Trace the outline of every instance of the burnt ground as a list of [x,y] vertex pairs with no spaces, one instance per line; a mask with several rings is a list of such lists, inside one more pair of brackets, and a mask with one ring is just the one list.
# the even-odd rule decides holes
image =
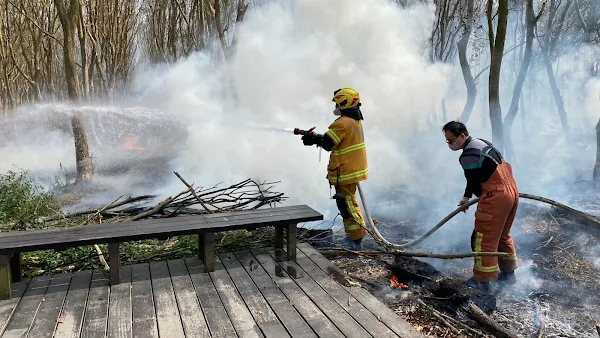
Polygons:
[[[592,224],[587,224],[547,206],[524,202],[520,206],[512,231],[517,247],[520,267],[517,271],[518,283],[495,294],[497,308],[489,316],[521,337],[599,337],[594,324],[600,319],[600,228]],[[477,324],[458,311],[452,311],[452,307],[443,305],[448,301],[435,296],[417,280],[400,281],[408,285],[406,289],[390,288],[389,279],[392,275],[389,264],[395,264],[392,256],[368,257],[331,257],[334,264],[353,276],[364,280],[360,283],[412,324],[424,335],[432,337],[459,337],[416,302],[418,298],[477,329]],[[454,259],[435,265],[447,276],[460,280],[469,278],[473,259]],[[467,252],[464,247],[455,252]],[[418,249],[423,252],[441,251]],[[379,226],[385,229],[385,223]]]

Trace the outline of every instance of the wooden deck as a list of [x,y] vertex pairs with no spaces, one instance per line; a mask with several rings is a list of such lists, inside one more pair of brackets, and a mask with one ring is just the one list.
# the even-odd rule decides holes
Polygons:
[[355,287],[351,290],[330,278],[331,263],[308,244],[299,244],[296,262],[279,262],[279,253],[272,249],[265,249],[219,255],[215,272],[204,273],[202,262],[196,258],[158,262],[121,267],[121,284],[109,288],[106,274],[99,271],[81,271],[76,273],[37,277],[13,284],[13,299],[0,301],[0,326],[3,337],[166,337],[171,338],[188,337],[423,337],[405,321],[364,289]]

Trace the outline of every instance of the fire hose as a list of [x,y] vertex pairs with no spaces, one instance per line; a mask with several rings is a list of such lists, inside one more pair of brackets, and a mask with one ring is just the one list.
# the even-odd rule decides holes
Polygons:
[[[407,243],[399,244],[392,243],[385,239],[378,230],[374,222],[369,213],[366,200],[360,183],[358,183],[358,188],[362,206],[364,213],[370,228],[368,230],[371,235],[378,244],[386,249],[405,249],[414,246],[418,244],[430,236],[460,212],[479,201],[479,198],[475,198],[454,210],[423,235],[416,239]],[[589,214],[575,209],[550,199],[530,194],[523,193],[519,193],[520,198],[533,200],[552,205],[570,214],[580,217],[593,224],[600,227],[600,220]]]
[[[462,211],[478,202],[480,198],[475,198],[460,206],[454,210],[423,235],[416,239],[406,243],[399,244],[390,242],[383,237],[377,228],[375,223],[371,217],[367,206],[367,202],[362,189],[360,182],[357,184],[363,211],[369,228],[367,229],[377,244],[388,250],[393,249],[400,250],[412,247],[418,244],[430,236],[455,216]],[[577,216],[599,227],[600,229],[600,221],[590,214],[575,209],[568,206],[547,198],[531,194],[519,193],[519,198],[533,200],[552,205],[572,215]],[[307,130],[297,128],[292,129],[295,135],[309,135],[314,134],[315,126]]]

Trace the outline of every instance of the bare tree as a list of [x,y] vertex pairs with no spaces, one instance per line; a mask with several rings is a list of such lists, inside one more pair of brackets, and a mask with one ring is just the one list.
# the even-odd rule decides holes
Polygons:
[[462,13],[462,1],[458,0],[435,0],[436,10],[436,18],[430,39],[431,46],[430,53],[430,59],[434,62],[438,61],[445,62],[450,62],[454,60],[455,54],[455,42],[457,37],[461,30]]
[[523,57],[520,68],[513,91],[511,103],[507,114],[504,119],[504,136],[505,154],[510,161],[514,155],[514,151],[512,143],[512,136],[511,132],[513,123],[519,109],[519,104],[523,87],[527,74],[532,57],[533,44],[535,27],[543,12],[546,3],[544,2],[540,11],[537,15],[535,15],[533,5],[533,0],[526,0],[525,5],[525,10],[526,14],[525,18],[526,24],[526,29],[525,48],[523,52]]
[[567,114],[561,92],[557,82],[552,64],[552,59],[555,55],[555,51],[551,48],[556,46],[560,32],[563,26],[566,14],[573,0],[568,1],[565,7],[563,16],[560,17],[560,21],[554,21],[559,8],[560,3],[555,0],[550,0],[549,16],[547,20],[546,37],[547,38],[538,40],[542,50],[542,54],[546,71],[551,89],[557,108],[562,127],[565,132],[568,132],[569,128]]
[[[80,5],[79,0],[54,0],[61,24],[63,33],[63,39],[64,43],[63,48],[64,67],[69,99],[73,102],[78,103],[81,99],[80,85],[76,61],[75,29],[79,23]],[[86,133],[84,122],[80,112],[76,110],[71,117],[71,122],[75,146],[77,173],[77,182],[91,181],[93,174],[92,163],[90,158]]]
[[467,14],[465,22],[465,30],[457,45],[461,69],[467,90],[467,99],[464,107],[459,119],[462,123],[467,123],[472,113],[477,94],[477,89],[475,81],[473,77],[467,55],[467,49],[470,37],[473,29],[474,19],[474,12],[475,0],[467,0]]
[[493,21],[493,0],[488,0],[486,13],[488,24],[488,31],[491,55],[489,75],[489,112],[492,129],[492,141],[499,150],[503,151],[503,137],[502,114],[500,99],[500,74],[504,50],[508,18],[508,0],[498,0],[497,21],[497,26],[496,35],[494,38]]
[[593,173],[593,180],[595,184],[596,188],[600,188],[600,120],[599,120],[595,127],[596,133],[597,146],[596,159],[594,168]]
[[230,60],[234,56],[238,38],[237,32],[239,28],[239,24],[242,22],[248,7],[246,0],[237,0],[237,11],[235,17],[235,28],[230,44],[228,41],[229,39],[227,35],[229,30],[229,16],[223,17],[222,0],[214,0],[213,9],[214,19],[217,31],[222,48],[224,57],[226,60]]

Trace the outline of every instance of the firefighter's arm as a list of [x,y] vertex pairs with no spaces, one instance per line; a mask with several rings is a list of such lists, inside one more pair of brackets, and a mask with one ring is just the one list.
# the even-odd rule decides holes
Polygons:
[[311,135],[306,135],[302,137],[303,144],[307,146],[317,145],[315,146],[320,147],[321,147],[327,151],[331,151],[331,150],[335,144],[334,143],[330,136],[326,134],[309,134]]
[[327,151],[331,151],[334,146],[338,145],[341,141],[345,134],[345,128],[340,122],[336,120],[333,124],[330,125],[328,130],[323,134],[316,134],[306,135],[302,138],[304,145],[310,146],[311,145],[315,145],[322,148]]

